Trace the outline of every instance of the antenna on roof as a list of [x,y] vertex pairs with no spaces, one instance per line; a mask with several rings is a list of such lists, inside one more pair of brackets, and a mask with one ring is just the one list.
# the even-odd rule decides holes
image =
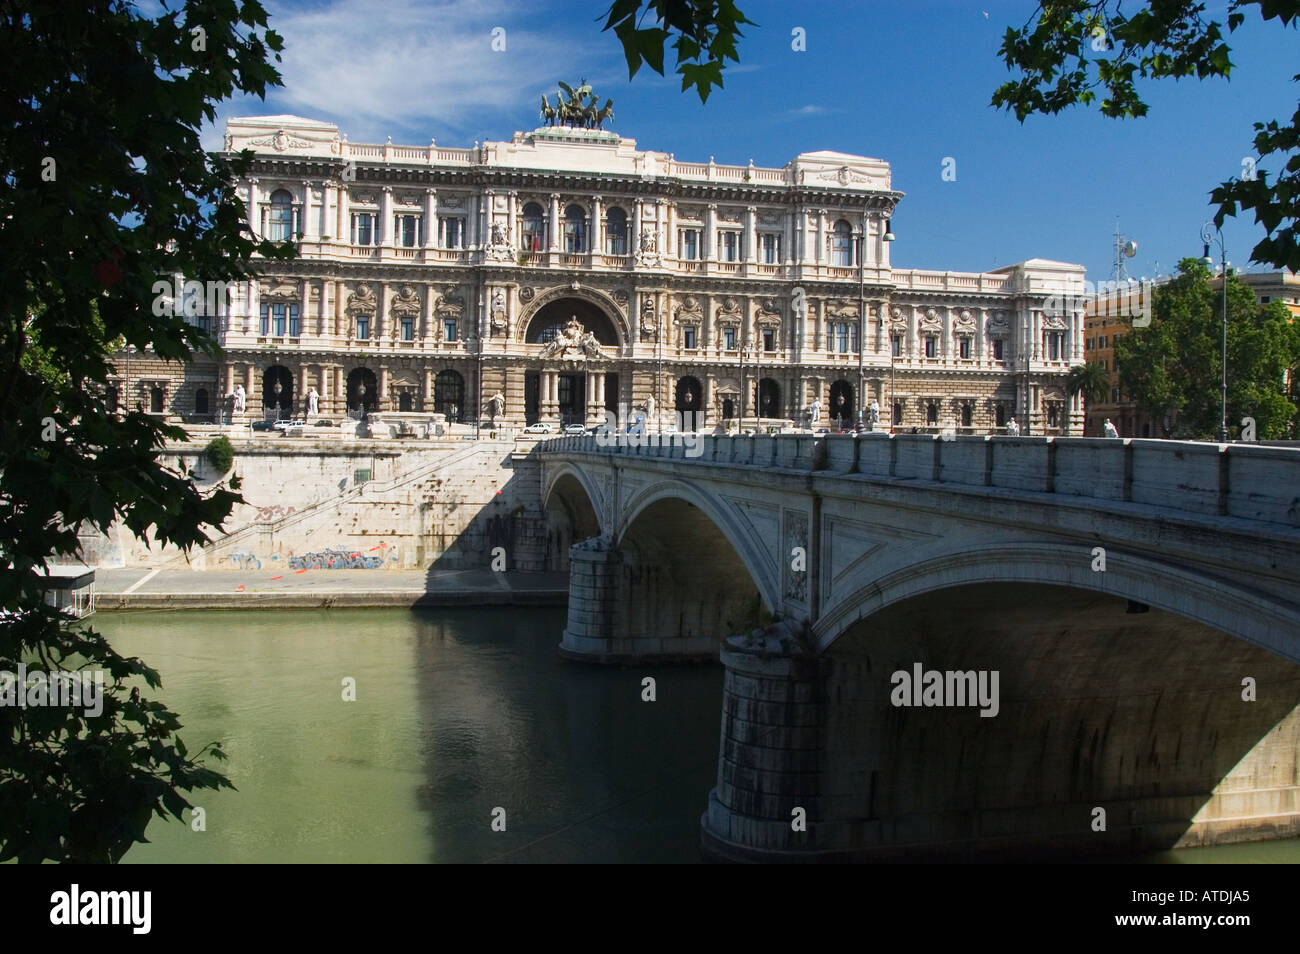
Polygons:
[[1124,262],[1125,258],[1133,258],[1136,254],[1138,246],[1136,242],[1129,239],[1121,233],[1117,216],[1113,242],[1114,252],[1114,279],[1117,284],[1128,280]]

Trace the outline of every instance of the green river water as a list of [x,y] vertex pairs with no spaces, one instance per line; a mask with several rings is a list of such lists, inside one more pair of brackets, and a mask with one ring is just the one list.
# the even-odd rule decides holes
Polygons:
[[[219,739],[230,759],[219,765],[239,791],[195,793],[190,800],[206,809],[206,831],[155,819],[147,830],[151,843],[132,848],[126,862],[699,862],[698,822],[716,775],[722,676],[721,667],[607,669],[564,662],[555,651],[565,618],[563,609],[476,608],[432,611],[377,610],[100,613],[91,620],[123,654],[140,656],[161,673],[164,688],[156,694],[182,716],[184,740],[191,751]],[[1176,862],[1300,862],[1300,841],[1171,852],[1137,861]],[[642,678],[656,678],[656,702],[642,702]],[[343,701],[343,679],[356,680],[356,702]],[[493,831],[494,809],[504,809],[505,831]]]

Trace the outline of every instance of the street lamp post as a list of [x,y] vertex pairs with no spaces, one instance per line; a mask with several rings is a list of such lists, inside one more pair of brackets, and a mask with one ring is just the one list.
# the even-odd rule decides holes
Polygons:
[[1226,259],[1226,250],[1221,231],[1216,228],[1211,233],[1211,223],[1205,223],[1202,228],[1203,254],[1202,263],[1208,268],[1213,268],[1213,261],[1209,254],[1211,241],[1219,246],[1223,289],[1221,364],[1221,420],[1218,438],[1220,443],[1226,443],[1228,439],[1227,420],[1227,343],[1228,299],[1228,269]]

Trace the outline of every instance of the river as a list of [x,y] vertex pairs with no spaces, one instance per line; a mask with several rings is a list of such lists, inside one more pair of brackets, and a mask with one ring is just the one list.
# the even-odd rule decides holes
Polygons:
[[[140,656],[163,676],[158,696],[181,715],[189,750],[220,739],[229,760],[215,764],[231,778],[238,791],[193,793],[190,800],[205,809],[206,831],[155,818],[147,832],[150,842],[130,849],[126,862],[698,862],[698,820],[716,776],[722,673],[720,667],[601,669],[562,661],[555,652],[566,614],[563,609],[476,608],[460,610],[203,611],[99,614],[91,619],[121,653]],[[1175,863],[1300,862],[1300,842],[1290,841],[1163,853],[1132,860]],[[641,700],[646,676],[656,679],[654,702]],[[344,679],[355,679],[355,701],[344,701]]]

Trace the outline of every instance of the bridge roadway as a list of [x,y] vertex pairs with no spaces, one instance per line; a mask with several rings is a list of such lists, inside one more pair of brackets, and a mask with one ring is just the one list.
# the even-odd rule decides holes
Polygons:
[[[569,615],[560,650],[571,658],[611,664],[720,657],[726,669],[718,781],[701,822],[706,852],[728,859],[842,860],[997,852],[1128,851],[1298,835],[1300,824],[1300,448],[1159,441],[867,434],[711,437],[652,446],[610,445],[593,436],[556,439],[538,447],[549,538],[548,568],[570,572]],[[972,701],[894,691],[919,664],[922,672],[998,674],[997,715],[983,717]]]

